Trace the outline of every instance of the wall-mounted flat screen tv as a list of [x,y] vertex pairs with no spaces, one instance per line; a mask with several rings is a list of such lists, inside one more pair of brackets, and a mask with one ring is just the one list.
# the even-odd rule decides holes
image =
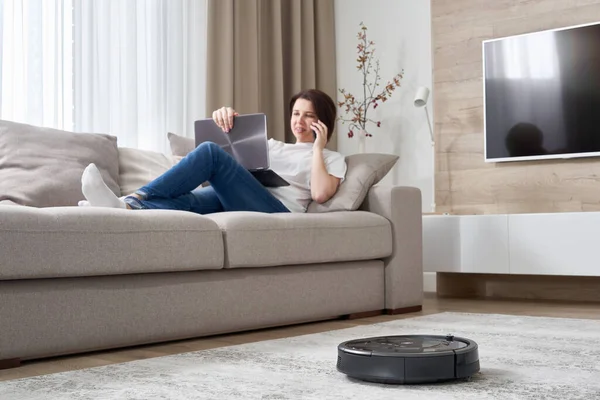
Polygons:
[[485,161],[490,162],[600,156],[600,23],[595,23],[483,41],[484,105],[484,145]]

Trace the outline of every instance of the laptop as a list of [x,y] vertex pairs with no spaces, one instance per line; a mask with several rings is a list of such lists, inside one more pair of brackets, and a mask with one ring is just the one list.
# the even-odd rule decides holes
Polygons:
[[274,187],[289,186],[288,182],[270,169],[268,144],[266,115],[261,113],[235,116],[233,126],[229,132],[225,132],[210,118],[195,121],[195,146],[207,141],[213,142],[221,147],[244,167],[265,187]]

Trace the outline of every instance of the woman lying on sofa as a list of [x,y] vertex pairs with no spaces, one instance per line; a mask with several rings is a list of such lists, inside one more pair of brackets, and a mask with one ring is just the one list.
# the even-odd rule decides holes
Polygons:
[[[92,163],[85,169],[82,178],[82,191],[87,201],[80,202],[80,205],[134,209],[164,209],[183,210],[203,214],[227,211],[252,211],[268,213],[295,212],[305,212],[311,200],[322,203],[330,199],[336,192],[346,173],[345,157],[338,153],[325,148],[333,132],[336,116],[336,104],[325,92],[313,89],[300,92],[290,100],[291,128],[296,140],[294,144],[269,139],[270,168],[288,182],[289,186],[266,188],[248,171],[218,145],[210,142],[202,143],[169,170],[131,195],[119,198],[106,186],[97,167]],[[233,127],[236,111],[229,107],[224,107],[213,112],[212,119],[225,133]],[[197,188],[207,180],[211,186]]]

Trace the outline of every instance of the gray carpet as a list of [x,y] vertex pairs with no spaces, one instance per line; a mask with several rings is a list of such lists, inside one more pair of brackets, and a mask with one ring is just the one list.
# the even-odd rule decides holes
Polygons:
[[[479,399],[600,399],[600,321],[480,314],[444,313],[329,332],[222,348],[5,382],[0,382],[0,400],[54,399],[260,399]],[[370,336],[417,333],[440,334],[451,333],[473,339],[479,344],[481,371],[468,381],[423,385],[393,386],[355,381],[336,371],[337,345],[344,340]]]

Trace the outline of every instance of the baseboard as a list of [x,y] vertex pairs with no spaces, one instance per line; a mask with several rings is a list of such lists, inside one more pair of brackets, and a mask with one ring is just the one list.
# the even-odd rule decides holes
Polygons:
[[426,293],[436,293],[437,289],[436,290],[437,284],[437,276],[435,272],[426,272],[424,273],[423,282],[423,291]]

